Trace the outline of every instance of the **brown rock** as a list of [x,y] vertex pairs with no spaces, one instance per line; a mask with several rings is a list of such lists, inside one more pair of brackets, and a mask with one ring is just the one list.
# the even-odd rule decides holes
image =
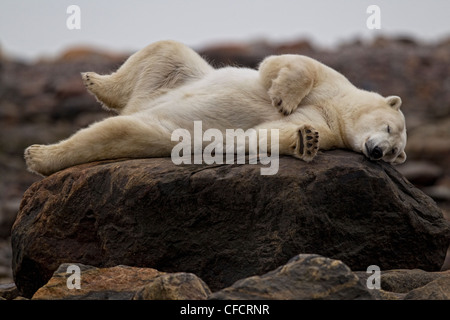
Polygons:
[[[208,287],[199,279],[195,275],[182,273],[172,274],[163,273],[151,268],[140,268],[124,266],[122,265],[109,268],[97,268],[80,264],[72,264],[66,263],[60,265],[53,275],[49,282],[37,291],[33,296],[33,300],[99,300],[162,299],[205,299],[210,292]],[[80,267],[80,288],[69,288],[67,283],[72,281],[71,277],[73,273],[67,272],[69,267],[74,265]]]
[[54,88],[56,96],[60,99],[65,99],[69,97],[76,96],[81,96],[86,95],[86,90],[81,78],[80,75],[76,75],[63,81],[59,83],[55,83]]
[[257,68],[258,64],[268,55],[273,53],[274,48],[264,41],[258,41],[250,43],[230,43],[214,45],[204,49],[198,52],[214,65],[218,67],[222,67],[228,65],[233,65],[244,66],[252,68]]
[[443,176],[444,170],[440,167],[429,162],[425,161],[408,161],[401,165],[396,169],[407,178],[412,183],[417,186],[426,186],[433,185],[437,180]]
[[[449,187],[445,185],[436,185],[432,186],[426,187],[422,189],[425,193],[435,200],[438,201],[445,201],[450,202],[450,187]],[[446,216],[444,212],[444,217]],[[450,219],[446,218],[449,220],[450,220]]]
[[59,62],[66,62],[89,61],[120,61],[125,59],[125,55],[112,52],[102,51],[98,49],[90,47],[74,47],[68,49],[62,53],[58,59]]
[[[139,268],[123,266],[118,266],[110,268],[97,268],[90,266],[79,264],[64,263],[60,265],[46,285],[41,288],[33,295],[33,299],[45,300],[54,299],[131,299],[138,289],[152,281],[163,273],[151,268]],[[80,289],[69,289],[67,285],[68,277],[73,274],[67,270],[72,265],[76,265],[80,267]]]
[[430,282],[446,275],[446,273],[442,272],[427,272],[423,270],[415,269],[410,270],[391,270],[382,272],[381,279],[381,286],[383,290],[392,292],[401,293],[407,293],[417,288],[424,286]]
[[390,164],[369,161],[361,155],[338,150],[320,154],[313,163],[306,163],[290,157],[280,157],[278,174],[271,176],[261,176],[260,171],[261,165],[174,165],[170,159],[142,159],[123,161],[108,161],[86,164],[59,172],[35,184],[25,193],[18,216],[12,230],[13,266],[15,281],[22,294],[27,297],[47,282],[62,262],[73,261],[103,267],[118,265],[146,266],[167,272],[189,272],[198,275],[214,290],[219,290],[245,277],[262,274],[274,269],[300,252],[312,252],[342,261],[354,270],[365,270],[369,265],[376,264],[383,270],[401,268],[420,268],[426,270],[439,270],[443,262],[450,239],[449,226],[432,200],[408,182]]
[[449,249],[447,251],[446,257],[442,267],[441,270],[444,271],[450,270],[450,246]]
[[407,154],[412,156],[418,159],[433,160],[434,163],[442,164],[445,169],[450,161],[450,116],[421,126],[408,133],[408,141],[406,149]]
[[189,273],[173,273],[169,274],[165,274],[158,277],[151,283],[145,286],[134,295],[133,300],[205,300],[211,293],[211,292],[207,285],[199,278],[193,274]]

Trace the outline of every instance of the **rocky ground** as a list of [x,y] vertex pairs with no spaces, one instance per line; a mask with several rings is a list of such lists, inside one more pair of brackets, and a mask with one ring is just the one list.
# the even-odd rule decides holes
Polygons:
[[[450,240],[450,228],[434,201],[406,180],[390,164],[369,161],[364,156],[350,151],[336,150],[319,154],[312,164],[289,157],[280,157],[277,175],[265,176],[260,174],[261,164],[174,165],[170,158],[115,160],[95,162],[70,168],[54,174],[29,188],[24,195],[21,207],[12,229],[13,267],[15,282],[22,296],[30,298],[51,279],[60,264],[71,261],[97,267],[126,266],[151,268],[170,273],[188,272],[200,277],[216,297],[226,298],[231,289],[230,297],[247,297],[286,298],[370,298],[366,290],[345,294],[340,291],[359,282],[350,270],[365,271],[371,264],[384,271],[395,269],[421,269],[431,279],[442,266]],[[317,253],[335,261],[308,259],[307,270],[299,271],[288,263],[299,253]],[[321,283],[328,278],[332,283]],[[292,282],[293,288],[285,287]]]
[[[216,66],[230,64],[242,66],[256,67],[260,60],[270,54],[293,53],[305,54],[320,60],[341,72],[359,87],[379,92],[384,95],[401,95],[408,128],[407,162],[398,168],[410,181],[434,199],[446,218],[450,219],[450,115],[450,40],[435,44],[422,44],[406,38],[398,39],[379,39],[369,44],[355,42],[343,44],[338,48],[329,51],[316,49],[304,41],[275,45],[263,42],[243,44],[230,44],[197,50]],[[85,91],[79,73],[86,71],[95,71],[99,73],[108,73],[115,70],[127,56],[90,51],[84,48],[64,53],[59,59],[28,64],[5,57],[0,58],[0,279],[0,283],[12,283],[11,261],[12,257],[10,242],[11,227],[16,217],[22,197],[26,189],[41,178],[27,172],[22,157],[24,148],[33,143],[52,143],[95,121],[112,115],[102,110],[94,98]],[[441,270],[450,269],[450,261],[448,257]]]
[[[32,296],[32,300],[205,300],[287,300],[291,299],[318,300],[422,300],[426,299],[441,300],[449,300],[450,271],[430,273],[420,270],[404,270],[384,271],[380,273],[379,288],[371,278],[373,274],[369,272],[354,272],[346,265],[340,261],[313,254],[302,254],[294,257],[285,264],[267,273],[242,279],[227,287],[213,293],[205,282],[194,274],[182,272],[174,273],[161,272],[152,268],[131,267],[122,265],[106,268],[98,268],[81,264],[62,263],[54,273],[51,279]],[[17,288],[11,285],[0,286],[0,297],[8,300],[25,298],[19,296]],[[75,278],[75,267],[78,271],[81,277]]]

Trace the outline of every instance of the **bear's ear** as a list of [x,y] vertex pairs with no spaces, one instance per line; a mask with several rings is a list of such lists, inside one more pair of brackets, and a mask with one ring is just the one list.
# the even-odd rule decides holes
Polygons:
[[390,96],[386,98],[386,100],[389,106],[390,106],[396,110],[399,110],[402,103],[402,101],[400,97],[396,96]]
[[401,164],[405,162],[407,157],[405,151],[401,151],[403,152],[392,162],[395,164]]

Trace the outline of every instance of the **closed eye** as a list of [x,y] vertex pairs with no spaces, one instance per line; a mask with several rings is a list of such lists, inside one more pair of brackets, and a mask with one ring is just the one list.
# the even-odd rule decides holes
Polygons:
[[390,133],[391,131],[389,124],[387,127],[387,132]]

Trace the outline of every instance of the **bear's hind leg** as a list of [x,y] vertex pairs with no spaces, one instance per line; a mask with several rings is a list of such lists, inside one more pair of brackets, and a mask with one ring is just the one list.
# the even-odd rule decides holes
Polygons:
[[[278,146],[279,154],[293,156],[309,163],[316,156],[319,149],[319,132],[310,125],[306,124],[286,123],[286,121],[275,121],[262,124],[256,127],[255,128],[258,133],[260,129],[266,130],[269,137],[271,137],[271,133],[273,129],[278,130]],[[267,144],[268,151],[269,150],[273,142]],[[259,143],[266,143],[260,139]]]
[[130,95],[130,91],[132,88],[126,86],[122,87],[123,83],[115,81],[118,79],[112,75],[100,75],[94,72],[86,72],[81,74],[83,82],[87,90],[94,95],[98,102],[106,109],[116,111],[118,114],[122,108],[125,106],[129,99]]
[[[99,75],[94,72],[82,73],[82,78],[86,87],[106,108],[113,109],[119,113],[126,114],[139,110],[141,104],[145,104],[171,89],[178,87],[187,81],[200,78],[214,69],[194,51],[183,44],[173,41],[161,41],[152,44],[131,55],[117,71],[109,75]],[[130,110],[124,110],[128,105]]]
[[319,134],[312,126],[308,125],[304,125],[298,129],[298,135],[295,146],[293,150],[294,152],[294,156],[308,162],[312,160],[316,155],[319,148]]
[[170,156],[173,145],[170,132],[155,122],[149,125],[133,117],[127,116],[119,116],[106,119],[79,131],[69,138],[56,144],[48,145],[32,145],[25,150],[25,158],[29,171],[46,176],[63,169],[72,166],[93,161],[126,158],[159,157]]

